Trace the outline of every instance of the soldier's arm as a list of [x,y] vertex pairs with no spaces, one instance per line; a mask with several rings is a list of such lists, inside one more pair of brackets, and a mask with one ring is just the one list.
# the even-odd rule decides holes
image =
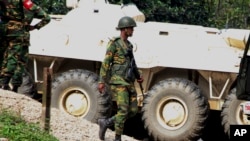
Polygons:
[[39,29],[43,27],[49,23],[51,19],[51,18],[41,7],[35,4],[34,3],[30,9],[33,13],[34,11],[34,18],[37,18],[42,20],[36,24],[35,27],[37,29]]
[[112,43],[110,43],[107,48],[105,56],[101,66],[100,73],[99,83],[105,83],[107,81],[108,73],[110,66],[111,62],[112,64],[113,57],[115,50],[115,45]]
[[46,25],[50,22],[51,19],[49,15],[40,7],[34,3],[30,0],[23,0],[23,4],[24,8],[32,12],[33,12],[34,16],[34,18],[42,19],[41,20],[41,21],[37,23],[34,27],[37,29],[39,29]]

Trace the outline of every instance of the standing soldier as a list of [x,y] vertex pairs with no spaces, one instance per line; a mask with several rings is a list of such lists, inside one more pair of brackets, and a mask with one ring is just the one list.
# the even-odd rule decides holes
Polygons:
[[[115,101],[117,106],[117,113],[113,117],[106,119],[98,119],[99,129],[99,138],[104,141],[106,129],[111,126],[114,124],[115,130],[115,141],[121,141],[121,136],[123,132],[124,126],[125,121],[129,118],[135,116],[138,111],[137,102],[137,96],[136,91],[134,85],[135,77],[138,83],[142,83],[143,79],[140,74],[137,67],[133,56],[132,45],[127,39],[132,36],[135,26],[136,28],[136,23],[131,17],[125,16],[120,19],[116,30],[120,30],[120,36],[111,41],[110,42],[107,48],[106,54],[100,70],[100,78],[98,88],[100,93],[104,93],[106,88],[105,87],[105,83],[109,84],[112,96],[113,101]],[[132,63],[132,70],[129,69]]]
[[[6,1],[0,1],[5,4],[6,10],[4,17],[7,21],[7,38],[8,46],[4,54],[4,59],[2,63],[0,78],[0,86],[4,89],[8,89],[8,85],[11,78],[12,78],[13,89],[16,93],[18,87],[22,84],[22,74],[25,70],[28,59],[28,53],[29,39],[30,35],[29,32],[30,30],[39,29],[49,23],[50,19],[49,15],[44,12],[40,7],[35,4],[30,0],[14,0],[10,2]],[[25,11],[32,12],[34,16],[42,20],[34,26],[30,26],[33,16],[28,16],[29,14],[25,15]]]
[[[36,10],[30,10],[24,9],[24,19],[23,21],[25,29],[25,36],[26,36],[23,44],[25,47],[23,53],[25,53],[20,56],[24,58],[20,59],[25,62],[23,63],[27,65],[28,59],[28,46],[30,46],[30,31],[34,30],[35,29],[39,29],[50,22],[50,17],[48,14],[47,15],[43,9],[36,5],[32,5],[34,6]],[[14,74],[12,78],[11,82],[13,86],[13,91],[16,92],[17,92],[18,87],[23,83],[22,78],[30,76],[28,71],[27,70],[26,65],[25,66],[23,73],[21,71],[15,70]],[[34,18],[42,20],[40,22],[34,25],[31,25],[31,23]],[[31,87],[34,88],[34,86]],[[28,78],[31,79],[33,78]],[[32,84],[27,84],[30,85]]]

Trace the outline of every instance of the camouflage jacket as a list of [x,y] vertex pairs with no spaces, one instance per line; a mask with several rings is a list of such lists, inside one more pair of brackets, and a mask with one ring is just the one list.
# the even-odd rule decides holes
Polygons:
[[50,17],[42,8],[35,4],[33,4],[31,8],[29,9],[31,10],[24,9],[24,19],[23,21],[26,26],[28,25],[29,26],[34,18],[40,19],[40,22],[36,23],[35,26],[36,29],[39,29],[43,27],[49,23],[51,19]]
[[37,29],[39,29],[43,27],[49,23],[51,19],[49,15],[43,10],[42,9],[42,8],[36,5],[33,5],[31,9],[31,10],[24,9],[24,17],[23,22],[25,30],[24,31],[24,44],[29,46],[30,44],[29,40],[30,38],[30,25],[32,21],[34,18],[39,19],[41,20],[33,26]]
[[124,41],[119,37],[118,37],[113,40],[110,41],[107,47],[107,48],[104,60],[102,63],[100,71],[100,74],[99,83],[119,84],[125,85],[129,85],[133,82],[130,82],[126,81],[124,77],[125,77],[124,74],[129,65],[130,61],[129,57],[126,56],[127,52],[127,51],[126,47],[131,48],[133,48],[132,44],[128,41],[126,45],[124,45]]
[[[7,36],[29,36],[29,33],[27,33],[29,28],[27,28],[33,19],[33,18],[37,18],[42,20],[41,21],[35,25],[35,28],[39,29],[44,26],[50,22],[50,16],[43,10],[39,6],[35,4],[30,0],[22,0],[20,3],[20,0],[0,0],[0,4],[3,5],[5,5],[5,8],[1,8],[1,9],[5,9],[5,12],[2,13],[2,20],[6,20],[7,22],[6,26],[7,30]],[[25,2],[27,3],[28,1],[28,6],[25,6]]]

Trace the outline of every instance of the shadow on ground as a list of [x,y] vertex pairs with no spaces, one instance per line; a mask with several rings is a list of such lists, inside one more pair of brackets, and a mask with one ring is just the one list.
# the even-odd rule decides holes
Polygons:
[[[214,140],[229,141],[228,137],[226,135],[223,130],[223,128],[221,124],[220,111],[211,110],[210,112],[210,116],[208,120],[208,123],[204,131],[204,133],[199,141],[210,141]],[[135,117],[128,120],[127,121],[125,125],[125,127],[124,134],[125,134],[139,140],[148,141],[152,141],[154,140],[150,139],[148,135],[146,130],[144,128],[143,122],[141,121],[141,117],[142,115],[140,113],[135,116]]]
[[228,136],[224,133],[224,130],[221,124],[221,116],[220,118],[221,111],[211,110],[210,113],[210,118],[208,119],[208,123],[207,127],[206,127],[203,135],[202,138],[203,141],[222,140],[220,141],[229,141],[229,140]]

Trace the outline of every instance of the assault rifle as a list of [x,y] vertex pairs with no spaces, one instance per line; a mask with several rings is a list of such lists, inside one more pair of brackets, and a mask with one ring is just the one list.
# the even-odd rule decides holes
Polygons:
[[[140,77],[141,77],[139,72],[138,69],[138,68],[135,61],[133,53],[132,48],[128,48],[127,50],[127,54],[124,56],[128,56],[130,58],[130,62],[128,71],[127,72],[127,76],[125,76],[133,79],[133,75],[136,79],[140,79]],[[142,94],[143,98],[144,96],[143,90],[144,90],[142,85],[140,82],[139,84]]]

